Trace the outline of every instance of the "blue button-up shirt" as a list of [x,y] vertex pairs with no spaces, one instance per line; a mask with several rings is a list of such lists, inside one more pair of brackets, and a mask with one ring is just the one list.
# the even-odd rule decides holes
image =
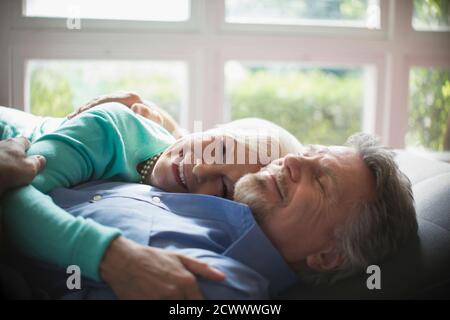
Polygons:
[[[226,280],[219,282],[199,278],[199,285],[206,299],[264,299],[273,297],[298,281],[296,276],[256,223],[248,206],[232,201],[212,196],[181,193],[168,193],[147,185],[113,182],[92,182],[73,189],[57,188],[50,194],[57,205],[63,208],[73,215],[92,219],[104,225],[121,229],[124,236],[141,244],[179,252],[206,262],[226,274]],[[83,279],[82,290],[75,293],[68,291],[68,297],[85,298],[114,298],[113,292],[106,285]]]

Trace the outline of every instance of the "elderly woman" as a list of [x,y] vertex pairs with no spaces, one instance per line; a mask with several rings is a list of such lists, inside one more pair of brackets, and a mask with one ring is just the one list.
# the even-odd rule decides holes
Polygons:
[[[285,131],[268,122],[258,124],[270,129],[263,140],[263,145],[269,151],[264,162],[258,151],[261,139],[252,133],[243,136],[239,130],[245,124],[240,121],[200,134],[187,135],[177,140],[170,134],[168,129],[178,135],[181,131],[174,121],[166,114],[133,102],[133,94],[121,99],[98,99],[86,106],[80,115],[67,120],[49,119],[41,121],[27,131],[13,123],[24,115],[12,110],[1,109],[3,124],[0,134],[2,139],[24,134],[33,142],[28,152],[29,155],[43,155],[47,161],[46,168],[32,181],[31,185],[10,192],[3,198],[3,217],[11,240],[25,254],[60,266],[79,265],[85,277],[108,281],[119,297],[129,297],[136,293],[136,289],[125,288],[132,281],[109,269],[120,255],[107,253],[119,246],[124,252],[134,249],[133,245],[123,240],[119,230],[103,226],[92,221],[73,217],[56,205],[45,194],[57,187],[70,187],[86,181],[104,179],[143,183],[157,187],[165,191],[197,193],[232,198],[234,185],[244,174],[258,171],[265,164],[290,152],[297,152],[300,146],[296,139]],[[191,272],[215,280],[220,280],[223,275],[192,259],[176,255],[179,262]],[[194,293],[185,291],[184,296],[198,298],[198,287]],[[145,282],[133,277],[138,286],[145,286]],[[132,109],[116,103],[105,103],[113,101],[121,102]],[[149,120],[133,111],[146,115]],[[113,283],[122,280],[122,284]],[[116,259],[108,259],[113,255]]]

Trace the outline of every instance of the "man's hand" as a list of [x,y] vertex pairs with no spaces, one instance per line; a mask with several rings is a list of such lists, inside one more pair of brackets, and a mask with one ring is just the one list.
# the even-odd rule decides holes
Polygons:
[[27,157],[26,152],[30,146],[29,142],[24,136],[0,141],[0,195],[7,189],[16,187],[30,183],[37,173],[45,167],[45,158],[39,155]]
[[226,277],[223,273],[208,266],[207,264],[180,254],[149,247],[142,246],[121,236],[111,243],[104,256],[100,268],[101,276],[111,287],[119,299],[203,299],[202,295],[196,281],[195,274],[212,280],[221,281]]

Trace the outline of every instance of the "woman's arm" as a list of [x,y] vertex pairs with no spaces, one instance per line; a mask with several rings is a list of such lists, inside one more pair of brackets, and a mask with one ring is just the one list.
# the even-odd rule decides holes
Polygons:
[[41,192],[31,185],[29,185],[6,193],[3,199],[3,220],[8,241],[12,246],[28,256],[65,268],[70,265],[79,265],[82,275],[97,280],[101,280],[99,269],[101,260],[111,241],[120,235],[120,230],[103,226],[89,219],[76,218],[54,204],[51,198]]
[[138,181],[139,176],[136,170],[136,163],[165,149],[174,139],[162,128],[140,117],[135,116],[129,109],[119,105],[110,105],[93,109],[72,120],[68,121],[51,134],[44,135],[33,144],[28,151],[28,155],[43,155],[47,161],[46,168],[32,181],[32,185],[12,191],[3,199],[3,214],[6,228],[13,242],[26,254],[62,266],[76,264],[80,266],[84,275],[96,279],[100,279],[98,272],[100,260],[111,240],[120,234],[118,230],[104,227],[89,220],[76,219],[54,204],[51,198],[43,194],[57,187],[69,187],[82,182],[96,179],[119,178],[126,181]]
[[65,118],[46,117],[38,116],[19,110],[13,108],[3,107],[0,106],[0,140],[22,136],[26,137],[31,142],[33,142],[43,135],[51,132],[57,129]]
[[112,102],[120,103],[128,107],[136,113],[144,117],[157,123],[162,126],[168,131],[177,139],[189,133],[186,129],[182,128],[172,116],[164,110],[153,103],[147,102],[140,98],[140,96],[135,93],[129,92],[120,92],[98,97],[93,99],[67,116],[70,119],[81,113],[101,104]]

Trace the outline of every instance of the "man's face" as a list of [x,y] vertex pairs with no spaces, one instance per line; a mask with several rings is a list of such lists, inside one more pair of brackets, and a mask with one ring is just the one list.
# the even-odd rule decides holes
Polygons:
[[[374,190],[374,178],[363,160],[355,150],[348,147],[336,146],[328,147],[316,145],[309,147],[300,155],[290,155],[274,161],[257,173],[246,175],[237,182],[235,189],[234,199],[249,205],[262,229],[289,263],[296,264],[316,254],[323,252],[328,252],[334,248],[334,234],[335,228],[343,223],[351,213],[352,205],[361,200],[368,200],[372,197]],[[328,258],[322,255],[321,259]]]
[[157,162],[150,178],[150,184],[168,192],[193,193],[211,195],[232,199],[235,184],[244,174],[258,172],[262,166],[258,163],[257,158],[252,164],[249,160],[250,150],[245,145],[226,135],[222,134],[208,134],[200,133],[187,136],[179,140],[165,151]]

